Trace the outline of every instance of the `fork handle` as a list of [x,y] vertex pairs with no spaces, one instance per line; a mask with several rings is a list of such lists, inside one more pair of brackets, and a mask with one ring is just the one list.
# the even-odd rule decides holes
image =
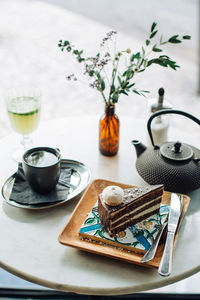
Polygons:
[[141,261],[142,263],[152,260],[154,258],[158,245],[163,232],[167,224],[167,222],[165,222],[160,229],[153,243],[149,249],[142,258]]
[[172,268],[172,256],[173,248],[174,232],[170,232],[170,230],[167,234],[167,236],[164,250],[163,254],[158,271],[159,274],[163,276],[168,276],[171,274]]

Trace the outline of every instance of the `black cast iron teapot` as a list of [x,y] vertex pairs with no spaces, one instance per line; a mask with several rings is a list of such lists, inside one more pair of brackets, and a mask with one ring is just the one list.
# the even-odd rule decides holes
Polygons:
[[200,125],[200,119],[195,118],[194,116],[180,110],[166,109],[167,110],[162,110],[152,114],[147,123],[147,128],[153,147],[147,147],[138,140],[133,140],[132,143],[135,147],[137,155],[136,168],[141,177],[149,184],[163,184],[166,191],[181,193],[188,193],[200,187],[200,150],[190,145],[179,142],[167,142],[161,145],[160,147],[154,144],[151,128],[151,122],[156,117],[163,114],[179,114],[189,118]]

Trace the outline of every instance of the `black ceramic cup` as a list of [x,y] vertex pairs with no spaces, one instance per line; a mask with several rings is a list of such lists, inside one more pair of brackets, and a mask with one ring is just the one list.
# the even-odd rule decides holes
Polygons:
[[28,150],[24,153],[22,163],[25,177],[32,189],[37,192],[42,194],[46,194],[52,191],[55,187],[59,179],[61,167],[61,155],[59,149],[55,148],[47,147],[35,147],[37,148],[32,148]]

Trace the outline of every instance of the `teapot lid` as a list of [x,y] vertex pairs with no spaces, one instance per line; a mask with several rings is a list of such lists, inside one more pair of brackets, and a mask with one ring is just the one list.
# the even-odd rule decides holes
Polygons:
[[193,151],[191,147],[188,145],[178,142],[168,142],[170,143],[163,144],[160,148],[160,152],[162,156],[168,159],[175,161],[185,161],[191,159],[193,155]]

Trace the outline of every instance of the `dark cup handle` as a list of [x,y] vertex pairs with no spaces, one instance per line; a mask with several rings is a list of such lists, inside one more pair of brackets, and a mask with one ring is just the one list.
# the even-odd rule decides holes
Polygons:
[[150,138],[151,142],[154,148],[155,146],[152,133],[151,127],[151,123],[154,118],[160,115],[167,114],[177,114],[185,116],[189,118],[195,122],[200,125],[200,119],[199,119],[192,115],[183,111],[179,110],[168,109],[164,109],[159,111],[151,115],[147,123],[147,128]]

